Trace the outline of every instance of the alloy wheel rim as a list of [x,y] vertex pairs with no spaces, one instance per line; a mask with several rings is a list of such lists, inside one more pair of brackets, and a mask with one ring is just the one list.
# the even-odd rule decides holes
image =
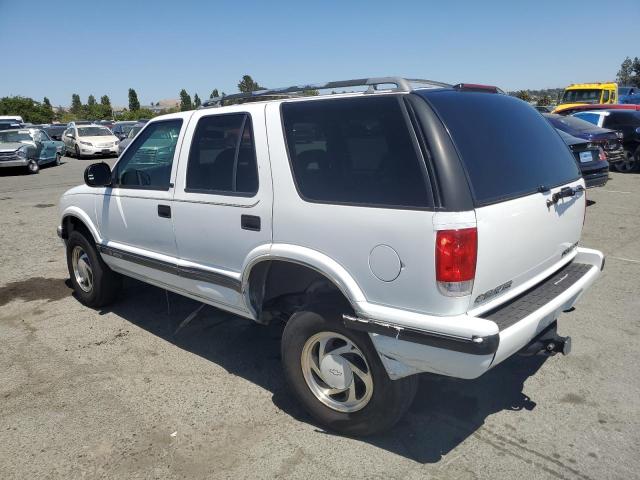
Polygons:
[[29,163],[29,168],[31,172],[36,172],[38,170],[38,166],[36,162],[34,161],[33,161]]
[[81,246],[75,246],[72,253],[72,263],[74,275],[76,282],[83,291],[89,293],[93,287],[93,271],[91,267],[90,259]]
[[302,350],[301,359],[302,372],[308,387],[317,399],[326,406],[336,411],[350,413],[360,410],[366,406],[370,400],[373,392],[373,379],[371,370],[361,350],[348,338],[335,332],[321,332],[314,335],[307,340]]

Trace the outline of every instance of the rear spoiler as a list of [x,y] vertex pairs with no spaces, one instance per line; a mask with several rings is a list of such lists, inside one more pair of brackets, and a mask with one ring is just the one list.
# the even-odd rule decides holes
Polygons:
[[457,90],[469,91],[489,93],[505,94],[505,92],[496,86],[468,83],[458,83],[452,87]]

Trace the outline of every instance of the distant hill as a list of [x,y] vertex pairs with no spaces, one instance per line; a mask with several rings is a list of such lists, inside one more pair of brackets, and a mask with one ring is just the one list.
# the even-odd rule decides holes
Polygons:
[[[531,97],[531,101],[534,102],[545,96],[549,97],[552,103],[556,104],[564,91],[564,87],[559,88],[539,89],[526,89],[522,91],[527,92],[530,97]],[[510,95],[515,96],[523,90],[516,91],[512,91],[506,92]]]

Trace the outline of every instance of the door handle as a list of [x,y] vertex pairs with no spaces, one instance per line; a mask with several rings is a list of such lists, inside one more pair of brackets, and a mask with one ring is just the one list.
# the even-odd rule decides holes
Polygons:
[[158,205],[157,208],[157,212],[159,217],[166,218],[171,218],[171,209],[169,205]]
[[261,227],[261,220],[259,216],[247,215],[241,215],[241,228],[246,230],[255,231],[260,231]]

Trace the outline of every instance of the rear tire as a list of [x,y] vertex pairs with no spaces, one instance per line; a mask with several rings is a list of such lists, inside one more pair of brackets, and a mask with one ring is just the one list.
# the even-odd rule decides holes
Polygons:
[[347,329],[341,322],[339,312],[321,311],[302,311],[295,314],[288,321],[282,337],[281,352],[285,377],[291,390],[310,415],[326,428],[343,434],[357,436],[369,435],[389,429],[397,423],[409,407],[415,396],[419,377],[412,376],[396,380],[390,379],[368,335]]
[[638,152],[634,153],[626,149],[625,151],[626,160],[615,163],[614,167],[618,172],[627,173],[632,172],[637,169],[637,162]]
[[99,255],[92,239],[88,239],[84,234],[76,230],[71,232],[66,243],[67,253],[67,262],[70,278],[77,297],[82,303],[90,307],[96,308],[104,306],[114,301],[121,286],[122,279],[120,275],[114,272],[107,266]]

